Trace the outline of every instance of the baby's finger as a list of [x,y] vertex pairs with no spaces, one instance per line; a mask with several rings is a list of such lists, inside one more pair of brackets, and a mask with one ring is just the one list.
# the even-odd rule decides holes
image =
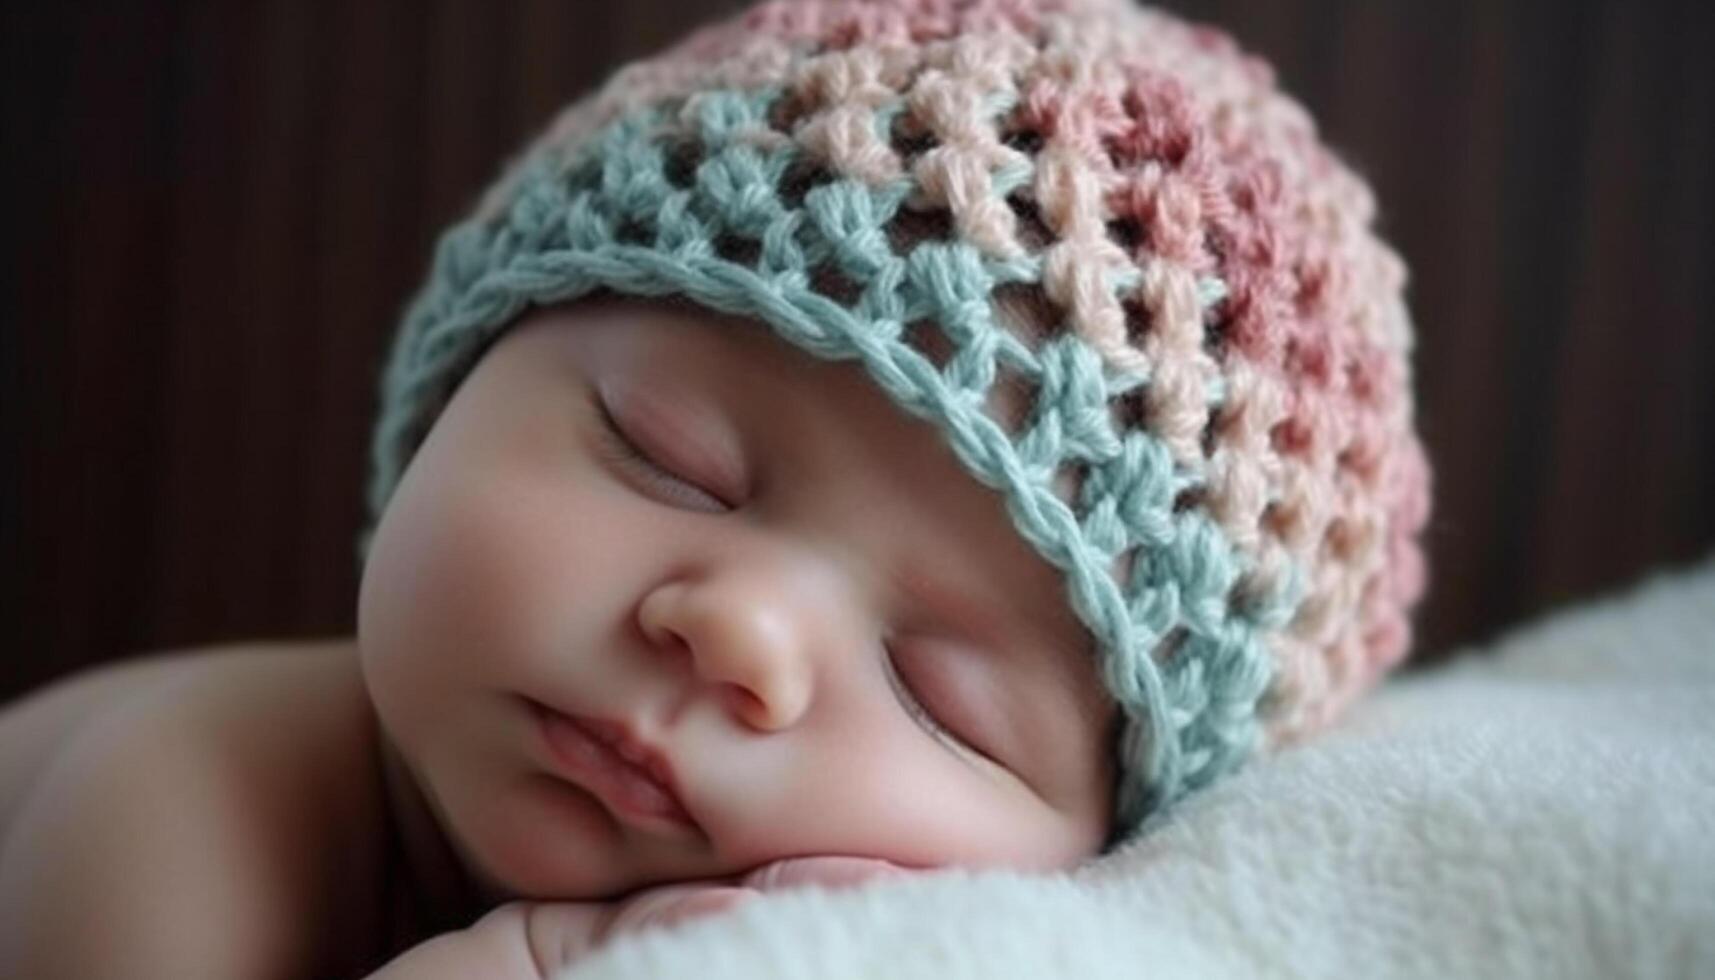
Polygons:
[[763,891],[768,891],[810,886],[837,888],[851,887],[877,880],[904,877],[909,873],[906,868],[881,859],[839,855],[789,857],[763,866],[745,877],[742,884]]
[[748,887],[689,884],[651,889],[623,902],[607,925],[602,938],[673,925],[692,919],[725,912],[757,896],[758,892]]

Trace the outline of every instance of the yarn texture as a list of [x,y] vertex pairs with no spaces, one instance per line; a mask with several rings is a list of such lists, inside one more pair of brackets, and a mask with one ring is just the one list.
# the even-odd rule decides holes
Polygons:
[[901,409],[934,425],[972,477],[1001,494],[1016,530],[1064,576],[1069,604],[1092,634],[1102,680],[1123,711],[1116,837],[1257,754],[1321,728],[1406,654],[1425,571],[1418,537],[1428,513],[1429,470],[1413,422],[1404,263],[1372,230],[1376,203],[1366,185],[1323,144],[1303,107],[1277,90],[1271,70],[1223,34],[1123,0],[779,0],[703,27],[661,54],[627,65],[561,113],[439,241],[428,280],[409,306],[384,371],[360,561],[405,466],[482,350],[527,308],[571,301],[601,289],[640,297],[673,296],[759,321],[811,356],[858,363]]

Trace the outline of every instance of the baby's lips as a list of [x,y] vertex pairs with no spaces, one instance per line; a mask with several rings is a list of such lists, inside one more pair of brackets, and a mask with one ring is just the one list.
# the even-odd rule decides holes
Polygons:
[[808,856],[778,860],[753,871],[743,879],[742,884],[763,891],[779,890],[809,886],[818,886],[836,889],[860,885],[871,881],[905,877],[909,872],[900,866],[881,859],[847,856]]

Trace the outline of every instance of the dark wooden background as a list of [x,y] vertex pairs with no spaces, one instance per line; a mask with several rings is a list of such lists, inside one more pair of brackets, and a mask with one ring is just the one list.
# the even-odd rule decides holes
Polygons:
[[[0,552],[4,557],[0,698],[79,665],[155,648],[352,630],[357,578],[354,549],[379,360],[436,231],[463,210],[506,153],[622,59],[656,47],[730,2],[535,0],[155,0],[0,5],[0,270]],[[1429,659],[1539,612],[1708,553],[1715,542],[1715,68],[1715,6],[1703,2],[1183,0],[1168,7],[1220,23],[1276,64],[1284,84],[1319,115],[1325,136],[1377,185],[1385,233],[1411,262],[1423,425],[1437,470],[1432,594],[1420,622],[1421,650]]]

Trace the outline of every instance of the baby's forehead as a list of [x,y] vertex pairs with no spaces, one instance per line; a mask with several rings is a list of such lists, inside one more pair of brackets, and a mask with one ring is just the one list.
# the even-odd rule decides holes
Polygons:
[[[813,357],[779,337],[760,320],[709,309],[677,294],[645,299],[609,293],[604,300],[651,312],[663,324],[732,328],[732,334],[710,330],[706,338],[730,356],[695,360],[709,373],[737,374],[751,379],[759,368],[783,370]],[[1047,297],[1040,285],[1023,283],[998,286],[988,300],[994,324],[1019,339],[1025,349],[1036,349],[1063,319],[1063,311]],[[993,359],[993,372],[982,400],[983,414],[1009,434],[1015,434],[1031,420],[1037,386],[1026,373],[989,350],[982,355]],[[963,356],[947,332],[934,320],[924,319],[903,325],[902,337],[911,349],[945,374],[955,358]],[[959,365],[959,370],[968,371],[970,365]],[[738,343],[720,344],[730,338]]]

